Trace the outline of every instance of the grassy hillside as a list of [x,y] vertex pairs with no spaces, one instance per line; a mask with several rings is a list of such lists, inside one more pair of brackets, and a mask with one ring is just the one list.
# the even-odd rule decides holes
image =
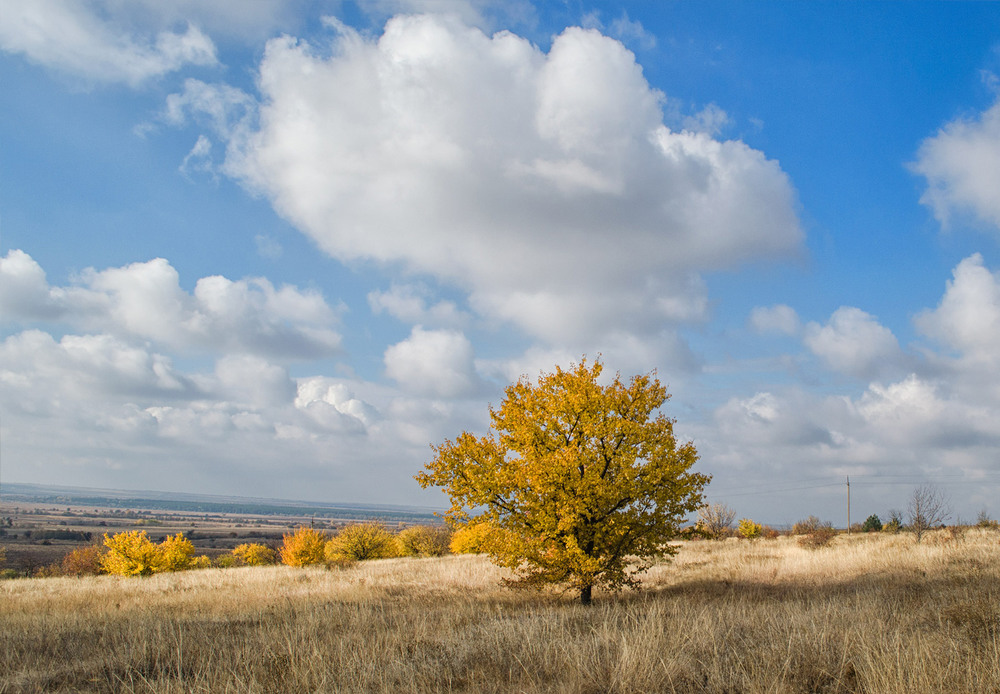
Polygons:
[[964,534],[934,533],[918,546],[909,535],[840,536],[829,547],[810,551],[793,539],[687,543],[673,563],[653,568],[641,593],[595,596],[595,606],[584,608],[559,595],[507,591],[498,586],[500,573],[481,556],[371,561],[343,571],[278,567],[194,571],[133,580],[108,577],[0,581],[0,692],[67,691],[134,692],[897,692],[1000,692],[1000,534],[974,529]]

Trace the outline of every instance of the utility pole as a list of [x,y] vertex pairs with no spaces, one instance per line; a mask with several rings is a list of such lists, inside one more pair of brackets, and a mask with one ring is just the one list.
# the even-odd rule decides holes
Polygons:
[[851,533],[850,506],[850,485],[849,476],[847,476],[847,534],[850,535]]

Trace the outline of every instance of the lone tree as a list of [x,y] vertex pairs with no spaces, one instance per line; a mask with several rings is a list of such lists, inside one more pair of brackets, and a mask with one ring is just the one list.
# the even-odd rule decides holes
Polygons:
[[692,443],[678,443],[673,432],[674,421],[656,411],[670,397],[653,374],[636,376],[624,384],[619,374],[605,387],[597,383],[603,368],[599,359],[588,365],[586,358],[569,370],[541,375],[536,386],[525,377],[508,387],[499,409],[490,408],[491,431],[480,439],[467,432],[434,448],[436,456],[415,479],[423,486],[441,486],[451,497],[452,505],[445,517],[459,526],[470,523],[486,524],[492,538],[485,546],[495,562],[516,572],[508,584],[536,587],[559,583],[579,592],[581,604],[590,604],[594,585],[616,590],[637,585],[636,575],[649,568],[652,559],[674,554],[676,549],[665,543],[677,534],[686,515],[703,504],[701,490],[711,477],[690,471],[698,456]]
[[950,509],[947,501],[938,489],[929,485],[923,485],[914,489],[908,504],[908,516],[909,524],[916,536],[916,543],[920,542],[927,531],[943,524],[950,514]]
[[698,509],[698,528],[710,538],[720,540],[725,538],[731,533],[736,514],[735,510],[726,505],[719,503],[705,504]]

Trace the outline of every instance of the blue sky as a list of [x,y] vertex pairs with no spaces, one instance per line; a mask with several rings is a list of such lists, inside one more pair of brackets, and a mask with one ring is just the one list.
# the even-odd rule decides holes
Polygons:
[[0,442],[4,481],[441,506],[441,496],[412,482],[435,442],[487,427],[487,408],[511,381],[597,354],[623,376],[655,370],[674,395],[665,410],[701,452],[700,469],[715,476],[707,497],[764,522],[786,524],[811,513],[843,525],[846,476],[851,475],[852,521],[904,506],[915,484],[934,483],[950,497],[955,519],[1000,513],[995,501],[1000,481],[1000,253],[1000,8],[992,3],[546,3],[469,1],[277,2],[46,1],[0,3]]

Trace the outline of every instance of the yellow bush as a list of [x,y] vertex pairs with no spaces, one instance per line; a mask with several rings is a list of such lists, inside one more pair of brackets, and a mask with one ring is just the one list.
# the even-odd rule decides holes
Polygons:
[[190,569],[204,569],[213,567],[212,560],[206,555],[201,555],[192,559],[189,566]]
[[441,526],[435,527],[422,525],[408,527],[399,532],[396,538],[400,555],[407,556],[438,557],[449,553],[449,545],[451,538],[451,533],[447,527]]
[[145,531],[127,531],[110,536],[105,532],[104,537],[104,543],[108,550],[101,558],[101,566],[108,574],[126,576],[141,576],[150,575],[162,570],[162,553],[159,546],[150,541]]
[[127,531],[110,536],[105,533],[104,544],[108,551],[100,557],[101,568],[109,574],[127,576],[143,576],[166,571],[181,571],[190,567],[194,550],[193,544],[180,533],[175,536],[168,536],[161,544],[154,544],[148,537],[145,531]]
[[194,551],[194,547],[190,540],[184,537],[183,533],[179,533],[175,536],[168,536],[159,546],[161,554],[161,571],[180,571],[190,568]]
[[360,561],[398,556],[396,540],[381,524],[374,522],[370,522],[347,526],[327,544],[326,555],[330,560],[335,561],[342,559]]
[[235,561],[236,565],[258,566],[275,564],[278,560],[277,552],[273,549],[261,543],[246,543],[239,545],[232,550],[231,554]]
[[738,532],[740,536],[746,539],[751,540],[761,537],[763,531],[763,527],[761,524],[753,522],[751,519],[746,518],[739,520],[738,527]]
[[294,533],[284,535],[284,543],[279,552],[283,563],[290,566],[304,566],[324,563],[326,559],[326,548],[327,538],[325,534],[310,527],[298,527]]
[[496,539],[497,531],[485,523],[474,523],[464,525],[455,530],[452,535],[450,545],[451,552],[457,554],[473,554],[488,553],[492,544]]

